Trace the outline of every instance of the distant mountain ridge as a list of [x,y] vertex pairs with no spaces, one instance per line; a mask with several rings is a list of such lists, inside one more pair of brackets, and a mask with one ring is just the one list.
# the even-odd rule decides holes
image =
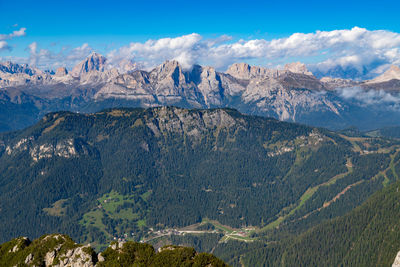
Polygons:
[[[381,76],[365,82],[326,77],[318,80],[302,63],[289,63],[282,70],[253,66],[243,63],[232,64],[225,73],[216,71],[213,67],[206,67],[195,65],[189,70],[184,70],[177,60],[167,61],[150,71],[138,70],[136,65],[123,59],[120,67],[115,68],[108,64],[105,57],[97,53],[93,53],[69,71],[65,68],[59,68],[55,74],[44,72],[26,65],[21,65],[8,62],[0,64],[0,91],[5,96],[0,103],[0,109],[13,109],[14,117],[9,119],[16,120],[28,115],[23,111],[30,108],[29,121],[36,121],[47,112],[62,110],[86,112],[98,111],[103,108],[124,106],[131,107],[146,107],[170,105],[192,108],[205,108],[228,107],[235,108],[245,113],[273,117],[283,120],[292,121],[336,129],[354,125],[366,129],[400,124],[399,113],[395,100],[391,105],[373,105],[363,102],[366,99],[352,94],[349,99],[341,90],[350,90],[357,87],[369,97],[374,92],[386,92],[386,94],[399,94],[400,88],[399,68],[393,67]],[[6,115],[3,120],[0,115],[0,120],[5,125],[0,130],[9,130],[16,129]],[[19,94],[24,94],[28,101],[19,103],[7,99]]]

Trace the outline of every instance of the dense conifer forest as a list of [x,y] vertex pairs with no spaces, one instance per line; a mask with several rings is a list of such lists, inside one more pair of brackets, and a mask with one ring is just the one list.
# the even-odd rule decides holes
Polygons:
[[[167,244],[191,246],[202,252],[212,252],[231,265],[276,265],[293,266],[297,261],[312,266],[319,261],[331,266],[354,262],[360,266],[367,261],[382,265],[392,261],[399,247],[394,241],[390,250],[384,244],[374,259],[363,259],[357,252],[371,245],[373,238],[363,241],[362,234],[379,211],[373,205],[388,205],[377,191],[392,192],[400,170],[399,140],[360,134],[335,133],[328,130],[253,116],[245,116],[232,109],[190,110],[171,107],[149,109],[112,109],[92,114],[59,112],[47,114],[38,124],[23,130],[0,135],[0,217],[2,223],[0,238],[3,242],[22,235],[36,238],[45,233],[59,232],[68,234],[81,243],[92,243],[95,249],[104,249],[113,239],[119,239],[151,243],[157,248]],[[326,244],[333,244],[336,249],[325,258],[327,251],[333,249]],[[382,244],[388,242],[386,233],[381,236]],[[327,230],[333,232],[333,240],[328,240]],[[376,222],[381,232],[383,224]]]

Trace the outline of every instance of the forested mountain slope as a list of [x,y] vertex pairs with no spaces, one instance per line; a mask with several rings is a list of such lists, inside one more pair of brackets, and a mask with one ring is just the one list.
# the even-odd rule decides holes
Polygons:
[[397,182],[375,194],[362,205],[346,215],[337,219],[329,220],[309,230],[300,236],[287,239],[277,243],[268,245],[264,248],[251,251],[244,258],[247,266],[391,266],[400,248],[400,194],[399,190],[400,182]]
[[[91,114],[65,112],[49,113],[37,124],[24,130],[0,135],[0,218],[2,222],[0,237],[2,242],[21,235],[36,237],[48,232],[65,232],[80,242],[92,242],[97,247],[103,246],[115,238],[162,243],[161,237],[170,236],[169,242],[194,246],[201,251],[214,251],[223,257],[225,243],[232,239],[244,241],[258,246],[290,236],[299,234],[327,219],[340,216],[361,204],[373,193],[396,180],[399,166],[399,141],[378,138],[350,137],[321,129],[259,117],[243,115],[232,109],[191,110],[169,107],[147,109],[113,109]],[[190,234],[205,234],[200,239]]]

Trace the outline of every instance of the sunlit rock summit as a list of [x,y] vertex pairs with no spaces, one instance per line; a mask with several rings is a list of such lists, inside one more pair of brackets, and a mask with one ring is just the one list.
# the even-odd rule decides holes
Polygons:
[[[188,69],[183,68],[177,60],[169,60],[151,70],[140,70],[137,64],[125,59],[110,64],[105,57],[94,52],[69,71],[64,67],[58,68],[54,74],[23,64],[18,64],[10,62],[0,63],[0,94],[3,107],[11,105],[14,114],[30,109],[30,121],[36,121],[44,114],[50,111],[67,110],[86,112],[96,111],[104,108],[124,106],[131,107],[146,107],[172,105],[190,108],[206,108],[231,107],[245,113],[273,117],[283,120],[293,121],[332,128],[343,128],[353,125],[364,128],[390,125],[400,120],[396,105],[396,95],[400,90],[400,68],[394,66],[377,78],[367,81],[358,81],[347,79],[325,77],[318,79],[300,62],[286,64],[283,69],[274,69],[250,65],[246,63],[234,63],[225,72],[221,72],[210,66],[195,65]],[[367,103],[362,102],[363,98],[350,99],[343,96],[342,88],[349,90],[356,88],[367,95],[371,92],[383,92],[394,95],[393,101],[381,106],[372,107]],[[24,122],[12,123],[6,111],[2,130],[14,129],[25,126]]]

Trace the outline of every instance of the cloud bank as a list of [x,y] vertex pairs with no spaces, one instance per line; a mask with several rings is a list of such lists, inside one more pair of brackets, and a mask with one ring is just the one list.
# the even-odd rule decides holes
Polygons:
[[142,60],[144,64],[149,66],[157,64],[166,59],[175,59],[187,66],[197,63],[206,63],[223,69],[234,62],[254,60],[266,65],[270,64],[276,65],[285,63],[292,59],[306,59],[310,68],[324,72],[338,65],[344,68],[352,67],[361,71],[366,68],[371,72],[379,73],[390,64],[400,64],[400,34],[383,30],[370,31],[363,28],[355,27],[348,30],[320,31],[312,33],[294,33],[290,37],[268,40],[263,39],[245,40],[239,40],[231,43],[231,38],[227,37],[214,40],[205,39],[195,33],[175,38],[166,38],[155,40],[150,40],[144,43],[135,42],[110,52],[108,56],[112,59],[121,57]]
[[341,88],[336,90],[341,97],[348,100],[353,100],[363,105],[386,105],[387,108],[392,109],[400,109],[400,94],[396,93],[392,93],[386,92],[382,90],[366,90],[359,87],[352,87],[348,88]]
[[[215,67],[219,70],[224,70],[231,64],[237,62],[247,62],[264,66],[278,66],[293,61],[304,61],[313,72],[327,73],[334,68],[351,69],[356,73],[365,77],[370,77],[379,74],[385,70],[392,64],[400,65],[400,33],[383,30],[377,30],[371,31],[363,28],[355,27],[351,29],[327,31],[318,31],[311,33],[295,33],[287,37],[268,40],[264,39],[236,40],[229,36],[224,35],[214,39],[206,38],[196,33],[170,38],[163,38],[141,42],[134,42],[110,51],[104,51],[109,63],[116,65],[123,60],[131,60],[148,69],[152,68],[166,60],[174,59],[179,61],[185,68],[189,68],[194,64],[210,65]],[[83,44],[82,46],[71,49],[63,49],[57,52],[46,49],[35,49],[27,48],[30,52],[30,62],[39,66],[50,68],[62,65],[70,67],[93,51],[89,44]],[[0,35],[4,39],[25,34],[25,28],[7,35]],[[0,48],[7,49],[7,44],[0,44]]]

